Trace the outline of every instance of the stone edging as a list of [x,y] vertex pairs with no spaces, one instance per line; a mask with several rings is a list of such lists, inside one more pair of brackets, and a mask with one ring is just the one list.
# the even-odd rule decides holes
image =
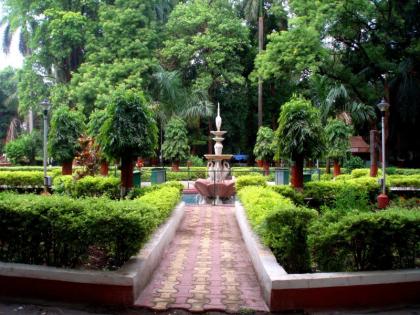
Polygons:
[[[384,271],[316,273],[312,274],[287,274],[284,270],[276,261],[274,256],[268,248],[262,245],[258,237],[252,230],[248,222],[243,206],[237,201],[235,205],[235,214],[244,240],[254,265],[258,278],[263,289],[266,302],[272,311],[308,308],[307,309],[335,307],[362,306],[381,303],[385,304],[399,302],[403,303],[410,302],[417,296],[420,286],[420,269]],[[358,292],[369,296],[363,301]],[[333,295],[346,295],[346,301],[342,300],[343,296],[337,297]],[[327,299],[336,300],[326,302],[321,299]],[[393,294],[392,298],[387,299],[389,294]],[[311,296],[317,297],[311,300]],[[356,299],[353,303],[352,298]]]
[[[133,257],[117,271],[89,271],[75,270],[44,266],[0,262],[0,294],[18,296],[26,295],[30,296],[35,293],[36,297],[51,296],[65,300],[69,290],[92,287],[99,288],[102,292],[103,297],[92,292],[92,299],[88,297],[90,290],[86,291],[79,301],[109,304],[121,304],[132,305],[158,265],[165,250],[171,241],[184,215],[185,203],[181,202],[177,205],[169,219],[160,227],[155,232],[150,240],[146,243],[138,254]],[[123,296],[112,298],[113,294],[112,290],[119,291],[123,287],[125,292]],[[5,285],[20,282],[20,287],[6,289]],[[37,292],[31,291],[30,287],[38,287]],[[58,292],[60,287],[64,292]],[[70,300],[75,300],[73,295]],[[46,292],[39,292],[41,290],[46,290]],[[56,292],[48,292],[56,290]]]

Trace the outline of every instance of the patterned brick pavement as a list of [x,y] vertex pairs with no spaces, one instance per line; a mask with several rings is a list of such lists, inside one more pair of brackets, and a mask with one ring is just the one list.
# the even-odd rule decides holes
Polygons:
[[138,306],[148,307],[157,310],[163,310],[175,308],[184,309],[191,311],[220,310],[230,312],[237,312],[241,310],[250,309],[258,311],[269,311],[263,299],[260,287],[234,215],[234,206],[187,206],[185,216],[182,223],[158,268],[154,273],[150,282],[135,303]]

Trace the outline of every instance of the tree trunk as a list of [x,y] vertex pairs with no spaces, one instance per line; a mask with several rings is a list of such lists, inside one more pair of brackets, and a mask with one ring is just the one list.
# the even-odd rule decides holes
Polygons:
[[[258,77],[258,127],[261,127],[263,123],[263,82],[261,77]],[[263,49],[264,39],[263,34],[264,36],[264,32],[263,17],[262,12],[260,12],[260,14],[258,24],[258,32],[259,50],[260,53]],[[259,9],[262,10],[262,8]]]
[[376,143],[376,139],[377,131],[375,130],[371,130],[370,133],[370,175],[371,177],[375,177],[377,176],[378,168],[377,160],[378,160],[377,154]]
[[109,163],[106,161],[102,161],[100,165],[100,175],[103,176],[108,176],[109,170]]
[[122,157],[121,160],[121,197],[123,198],[133,186],[133,178],[134,162],[131,156],[129,157]]
[[335,177],[341,174],[341,170],[339,161],[338,159],[334,159],[334,177]]
[[327,158],[326,161],[326,167],[325,172],[326,174],[330,174],[331,173],[330,166],[330,159]]
[[179,172],[179,169],[180,161],[173,161],[172,165],[171,170],[175,172]]
[[267,176],[269,175],[269,167],[270,165],[268,161],[264,160],[263,161],[263,165],[264,175]]
[[62,165],[62,175],[72,175],[72,162],[74,161],[70,161],[68,162],[63,162]]
[[303,187],[303,171],[304,157],[300,155],[295,157],[293,162],[291,176],[291,183],[294,188],[298,189],[302,189]]

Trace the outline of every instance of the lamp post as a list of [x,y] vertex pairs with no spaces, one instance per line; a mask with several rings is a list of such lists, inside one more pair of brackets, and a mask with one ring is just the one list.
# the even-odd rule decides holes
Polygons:
[[47,146],[48,124],[48,112],[50,108],[50,104],[48,100],[49,99],[44,99],[41,103],[43,110],[43,122],[44,126],[43,145],[43,158],[44,180],[44,194],[49,194],[49,188],[51,185],[51,177],[47,175]]
[[390,104],[388,103],[383,99],[380,102],[377,106],[381,113],[381,117],[382,139],[382,171],[383,175],[382,180],[381,194],[379,195],[377,199],[378,203],[378,207],[379,209],[383,209],[387,207],[389,202],[389,198],[386,194],[386,174],[385,165],[386,167],[385,154],[385,115],[389,108]]

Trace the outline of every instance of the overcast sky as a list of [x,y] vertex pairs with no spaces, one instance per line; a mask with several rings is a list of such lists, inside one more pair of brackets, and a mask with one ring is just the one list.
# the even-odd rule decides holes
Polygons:
[[[2,47],[0,47],[0,69],[2,69],[8,66],[13,66],[11,67],[17,68],[21,67],[23,62],[23,56],[19,53],[18,46],[18,34],[15,34],[15,35],[12,40],[12,46],[10,52],[6,56],[3,52]],[[2,46],[3,40],[4,30],[5,26],[1,26],[0,29],[0,46]],[[3,12],[1,6],[1,1],[0,3],[0,21],[3,17]]]

